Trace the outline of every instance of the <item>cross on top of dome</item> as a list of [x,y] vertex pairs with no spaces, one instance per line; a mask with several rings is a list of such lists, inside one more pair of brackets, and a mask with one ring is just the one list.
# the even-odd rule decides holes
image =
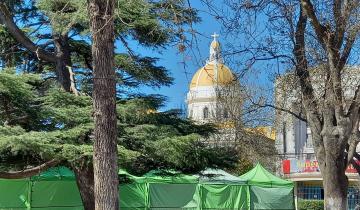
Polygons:
[[214,34],[210,36],[213,37],[213,40],[210,45],[210,54],[208,62],[214,62],[221,63],[223,62],[221,57],[221,53],[220,44],[218,40],[217,41],[217,37],[219,37],[219,34],[215,33]]
[[220,36],[219,35],[218,33],[217,35],[215,31],[213,35],[211,35],[214,39],[215,42],[216,40],[216,38]]

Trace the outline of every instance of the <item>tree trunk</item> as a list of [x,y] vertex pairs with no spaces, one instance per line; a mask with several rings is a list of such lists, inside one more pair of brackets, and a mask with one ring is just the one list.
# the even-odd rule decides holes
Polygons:
[[113,19],[114,11],[114,0],[88,0],[88,6],[90,18],[90,26],[92,33],[92,47],[93,69],[94,80],[93,91],[94,116],[95,120],[95,127],[94,134],[95,138],[94,147],[94,180],[95,210],[118,210],[118,178],[117,155],[117,135],[116,102],[116,87],[114,63],[114,23]]
[[55,51],[56,61],[55,63],[56,69],[55,68],[56,77],[59,82],[64,90],[68,92],[71,92],[71,88],[70,90],[71,84],[70,73],[68,69],[68,67],[72,67],[71,60],[69,46],[67,36],[61,35],[53,35],[55,47]]
[[80,193],[84,208],[84,210],[95,210],[94,188],[94,174],[93,169],[91,166],[87,165],[84,165],[80,166],[74,166],[73,169],[75,173],[77,185]]
[[[326,135],[323,139],[324,145],[324,150],[325,154],[318,158],[322,176],[323,176],[324,198],[324,209],[329,210],[342,210],[347,209],[347,202],[348,180],[345,172],[347,164],[344,154],[345,146],[338,142],[344,142],[338,136]],[[317,148],[318,151],[323,148]],[[317,156],[321,153],[317,153]]]
[[343,167],[344,164],[339,164],[340,160],[336,160],[336,158],[328,157],[332,155],[327,154],[324,172],[322,172],[323,178],[324,193],[325,205],[325,210],[342,210],[347,209],[347,200],[348,180]]

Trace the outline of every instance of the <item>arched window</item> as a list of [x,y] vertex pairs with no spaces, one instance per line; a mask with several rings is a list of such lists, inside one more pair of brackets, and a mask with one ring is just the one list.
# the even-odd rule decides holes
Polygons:
[[225,107],[223,115],[226,120],[229,116],[229,115],[228,111]]
[[191,118],[193,118],[193,110],[191,109],[188,117]]
[[209,111],[208,107],[205,107],[203,110],[203,118],[206,119],[209,117]]

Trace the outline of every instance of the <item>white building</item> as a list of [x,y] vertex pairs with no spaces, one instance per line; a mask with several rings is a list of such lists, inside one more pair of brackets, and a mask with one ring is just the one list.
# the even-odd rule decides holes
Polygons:
[[186,101],[188,109],[188,117],[199,123],[212,122],[224,122],[229,121],[230,118],[234,119],[234,116],[240,115],[241,109],[240,85],[234,74],[232,72],[223,62],[220,43],[216,40],[217,34],[212,35],[214,39],[210,45],[210,54],[205,66],[199,69],[194,75],[189,86],[189,91],[187,95]]
[[[281,162],[278,164],[281,165],[279,173],[283,175],[284,177],[296,182],[296,194],[298,198],[305,199],[312,199],[319,200],[324,198],[322,184],[322,177],[320,171],[314,152],[311,136],[311,131],[306,122],[289,113],[281,111],[276,111],[275,121],[276,135],[275,143]],[[301,97],[299,89],[299,84],[295,75],[291,72],[277,78],[275,85],[275,100],[276,106],[289,110],[301,116],[306,116],[301,104]],[[345,97],[350,99],[354,94],[355,87],[360,83],[360,68],[351,67],[344,70],[344,75],[342,83]],[[360,203],[360,196],[358,184],[359,180],[359,176],[355,169],[350,165],[347,170],[347,175],[349,179],[349,209],[353,209],[356,203]],[[322,76],[323,72],[320,67],[311,70],[310,74],[312,78],[312,84],[314,85],[315,97],[321,97],[324,92],[324,80]]]
[[245,150],[249,161],[255,163],[260,162],[271,169],[275,162],[274,158],[267,154],[275,154],[274,141],[264,134],[259,130],[265,131],[267,128],[251,129],[245,129],[242,123],[242,105],[243,99],[240,84],[234,73],[225,65],[221,55],[221,47],[219,41],[216,39],[217,35],[213,34],[214,39],[210,45],[209,57],[205,65],[196,71],[189,85],[189,91],[186,100],[188,113],[188,117],[198,123],[213,123],[218,127],[218,132],[203,140],[209,145],[216,146],[227,146],[236,147],[241,144],[240,152]]

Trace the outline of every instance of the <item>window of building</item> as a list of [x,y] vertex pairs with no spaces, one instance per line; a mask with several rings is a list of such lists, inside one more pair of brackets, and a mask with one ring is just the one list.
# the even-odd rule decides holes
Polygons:
[[189,113],[189,117],[188,115],[189,118],[193,118],[193,110],[191,109]]
[[203,118],[205,119],[209,118],[209,111],[208,107],[205,107],[203,110]]
[[320,186],[308,186],[304,185],[306,186],[299,186],[298,189],[298,198],[309,200],[323,200],[324,198],[324,192],[322,187]]
[[287,152],[287,148],[286,135],[286,123],[284,123],[283,126],[283,134],[282,132],[283,136],[283,153],[285,154]]
[[228,118],[229,116],[228,115],[228,111],[225,107],[224,112],[224,118]]
[[308,147],[312,147],[312,139],[310,126],[309,128],[307,125],[306,130],[306,146]]
[[[324,198],[324,191],[322,187],[320,186],[314,186],[308,185],[305,183],[298,183],[297,194],[298,199],[311,200],[323,200]],[[348,196],[347,194],[348,200],[348,209],[355,209],[355,208],[360,201],[360,193],[358,188],[357,190],[357,187],[352,186],[348,188]]]

